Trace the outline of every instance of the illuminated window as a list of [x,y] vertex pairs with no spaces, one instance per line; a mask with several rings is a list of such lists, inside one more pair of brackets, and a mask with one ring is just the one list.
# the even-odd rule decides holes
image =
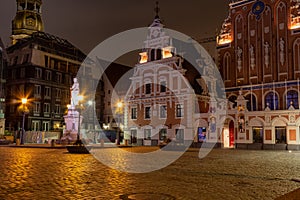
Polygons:
[[49,131],[50,127],[50,122],[48,121],[43,121],[43,130],[45,131]]
[[293,106],[293,107],[297,109],[299,108],[298,101],[298,92],[293,90],[291,90],[287,92],[287,110],[292,104]]
[[51,99],[51,88],[49,87],[45,87],[45,98],[49,99],[50,97]]
[[40,129],[40,121],[33,120],[32,123],[31,129],[34,131],[39,131]]
[[173,56],[172,53],[171,49],[169,48],[164,48],[162,52],[163,52],[163,58],[169,58]]
[[40,113],[40,102],[34,102],[34,107],[33,112],[36,113]]
[[55,107],[55,112],[56,114],[60,114],[61,112],[61,106],[58,104],[56,104]]
[[140,62],[138,63],[146,63],[148,61],[148,57],[147,52],[142,52],[144,53],[140,53]]
[[183,117],[184,112],[183,107],[183,105],[181,104],[177,104],[176,107],[176,117]]
[[277,110],[278,108],[278,98],[277,94],[273,92],[270,92],[266,95],[265,100],[265,106],[267,106],[272,110]]
[[131,108],[131,119],[137,119],[137,108]]
[[44,113],[50,113],[50,103],[45,103],[44,106]]
[[151,107],[145,107],[145,119],[150,119],[151,117]]

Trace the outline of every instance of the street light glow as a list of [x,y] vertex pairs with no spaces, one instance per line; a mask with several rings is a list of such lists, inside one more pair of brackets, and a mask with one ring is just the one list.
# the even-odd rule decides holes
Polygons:
[[22,98],[21,100],[22,104],[26,104],[27,102],[27,98]]
[[83,96],[81,95],[79,95],[78,98],[79,101],[82,101],[83,100]]
[[118,108],[122,108],[123,107],[123,103],[122,102],[118,102],[117,105]]

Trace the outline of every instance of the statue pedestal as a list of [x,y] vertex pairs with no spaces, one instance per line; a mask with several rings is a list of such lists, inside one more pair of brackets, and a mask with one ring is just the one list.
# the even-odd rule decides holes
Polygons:
[[[63,140],[76,141],[77,139],[79,123],[81,125],[83,117],[84,116],[81,116],[79,112],[74,108],[69,108],[68,110],[68,114],[64,116],[64,119],[66,126],[63,132],[63,136],[61,139]],[[79,117],[80,115],[80,119],[79,121]]]

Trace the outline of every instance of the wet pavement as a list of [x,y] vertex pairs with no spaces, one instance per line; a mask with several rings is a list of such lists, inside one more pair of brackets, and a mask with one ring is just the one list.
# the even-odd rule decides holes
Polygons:
[[[90,154],[69,154],[66,149],[24,148],[0,147],[0,199],[137,199],[141,200],[152,199],[252,199],[274,199],[284,194],[300,188],[300,183],[292,180],[300,177],[300,152],[276,151],[259,151],[215,149],[203,159],[199,159],[197,149],[190,149],[176,161],[167,167],[150,173],[135,174],[122,172],[112,169],[102,164]],[[142,147],[134,147],[132,148],[121,148],[126,151],[131,151],[140,153],[157,149]],[[117,149],[112,147],[105,149],[95,149],[91,151],[106,151],[113,155]],[[124,165],[131,165],[125,159],[119,162]]]

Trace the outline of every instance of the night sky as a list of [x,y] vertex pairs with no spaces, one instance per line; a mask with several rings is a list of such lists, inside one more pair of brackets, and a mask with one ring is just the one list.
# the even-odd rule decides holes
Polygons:
[[[47,32],[66,39],[79,48],[85,53],[89,53],[95,46],[105,39],[118,33],[129,29],[148,26],[153,21],[155,14],[154,9],[156,0],[61,0],[43,0],[42,10],[45,32]],[[176,30],[197,39],[214,36],[216,31],[219,30],[223,21],[228,15],[228,1],[218,0],[161,0],[159,4],[160,6],[160,16],[167,28]],[[1,0],[0,7],[0,36],[6,45],[10,43],[9,37],[11,33],[11,24],[16,12],[16,0]]]

